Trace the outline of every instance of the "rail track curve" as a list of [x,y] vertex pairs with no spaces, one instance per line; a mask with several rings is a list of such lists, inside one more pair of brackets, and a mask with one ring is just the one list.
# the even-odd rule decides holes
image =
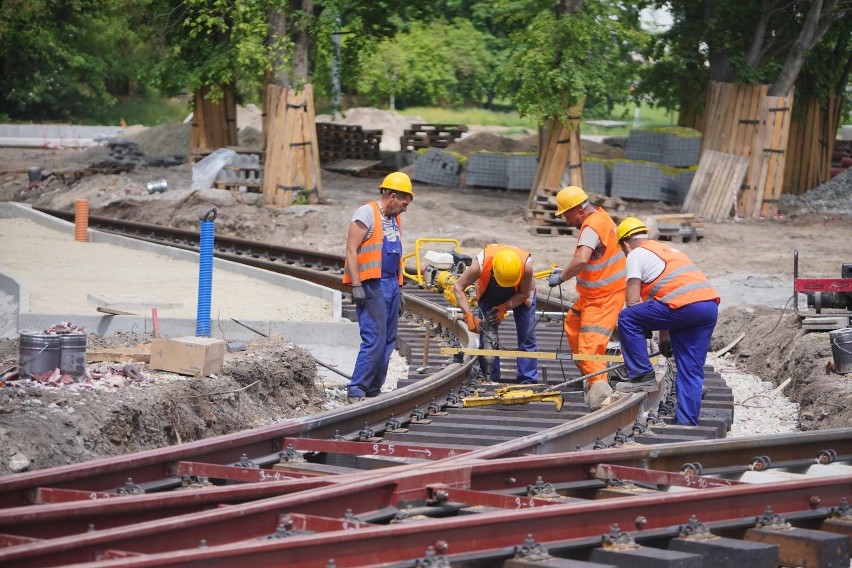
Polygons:
[[[798,479],[769,484],[799,483],[804,493],[827,471],[842,479],[823,491],[817,507],[809,500],[810,518],[833,518],[825,503],[841,512],[850,479],[845,463],[852,454],[849,432],[774,437],[760,440],[723,440],[733,415],[733,398],[721,378],[709,369],[701,427],[681,427],[670,424],[675,394],[670,377],[662,376],[659,392],[627,395],[595,413],[583,404],[579,387],[565,393],[567,402],[561,413],[545,402],[508,407],[461,408],[459,398],[473,392],[489,392],[495,386],[470,379],[473,360],[441,355],[441,346],[471,347],[476,338],[451,317],[438,294],[409,285],[405,289],[407,311],[400,323],[399,350],[410,362],[410,374],[398,390],[362,403],[249,431],[136,454],[0,478],[0,564],[5,566],[108,565],[227,565],[358,566],[375,564],[432,565],[452,553],[467,555],[473,565],[501,565],[507,560],[505,546],[548,550],[566,558],[590,556],[606,533],[624,539],[612,526],[634,526],[639,537],[664,525],[637,521],[617,507],[594,503],[603,497],[626,500],[625,510],[657,510],[670,522],[688,506],[706,513],[698,522],[728,523],[731,517],[700,499],[736,504],[758,490],[746,476],[782,467]],[[215,255],[341,289],[342,257],[217,236]],[[90,216],[92,227],[187,249],[197,249],[198,233]],[[558,350],[562,321],[543,317],[536,328],[541,350]],[[555,384],[578,374],[557,361],[541,361],[543,380]],[[545,527],[557,519],[572,526],[571,543]],[[802,513],[798,505],[773,505],[775,513]],[[778,501],[774,488],[757,513],[757,517]],[[539,300],[544,309],[561,310],[561,305]],[[513,376],[512,361],[504,362],[504,376]],[[824,467],[807,476],[812,464]],[[66,219],[70,214],[43,210]],[[575,517],[595,520],[577,524]]]

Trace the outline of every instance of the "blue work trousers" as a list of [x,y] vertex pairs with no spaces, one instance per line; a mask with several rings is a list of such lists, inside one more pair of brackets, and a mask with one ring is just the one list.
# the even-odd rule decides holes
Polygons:
[[[511,309],[516,326],[518,351],[537,352],[537,346],[535,328],[536,296],[533,295],[530,305],[522,304]],[[538,382],[538,360],[531,358],[517,358],[517,382],[523,384],[534,384]],[[493,304],[484,296],[478,300],[478,306],[481,311],[481,318],[485,320],[489,312],[497,303]],[[500,358],[496,357],[494,361],[489,379],[494,382],[499,381],[501,373],[500,368]],[[483,345],[483,334],[480,333],[480,349]],[[484,369],[482,358],[480,356],[480,367]]]
[[677,398],[674,421],[681,425],[697,425],[701,406],[701,394],[704,377],[704,366],[711,339],[718,317],[718,304],[712,300],[697,302],[675,309],[655,299],[624,308],[619,314],[618,325],[621,345],[628,377],[632,379],[653,371],[647,350],[646,331],[669,330],[677,371],[676,376]]
[[348,397],[374,397],[379,395],[386,378],[390,357],[397,341],[400,286],[396,275],[362,281],[366,299],[364,308],[356,308],[360,330],[361,344],[348,390]]

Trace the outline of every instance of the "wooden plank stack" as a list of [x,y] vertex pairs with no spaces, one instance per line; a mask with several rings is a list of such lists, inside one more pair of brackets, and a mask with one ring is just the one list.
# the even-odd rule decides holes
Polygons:
[[837,143],[835,135],[840,122],[843,98],[831,93],[826,104],[817,99],[811,99],[804,103],[805,110],[802,117],[792,117],[788,147],[788,156],[793,157],[785,162],[783,193],[801,194],[831,179],[831,165],[834,161],[834,150]]
[[316,129],[312,85],[306,84],[303,92],[271,85],[267,85],[265,102],[266,110],[265,116],[266,126],[265,130],[266,146],[263,181],[262,185],[264,200],[267,206],[278,207],[288,206],[295,201],[306,203],[316,203],[322,200],[319,153]]
[[347,125],[323,122],[318,122],[316,126],[319,151],[320,163],[324,164],[341,160],[380,160],[380,146],[382,134],[382,130],[368,130],[356,125]]
[[219,148],[237,145],[236,103],[233,91],[223,87],[223,98],[218,102],[209,101],[206,96],[209,92],[209,87],[202,87],[195,95],[191,129],[189,155],[191,164]]
[[457,140],[461,138],[462,134],[467,131],[467,126],[459,124],[412,124],[410,129],[405,129],[400,139],[400,147],[402,151],[410,151],[425,148],[445,148]]
[[750,217],[777,214],[777,205],[782,189],[792,102],[792,95],[785,97],[767,97],[767,85],[739,85],[711,82],[708,92],[706,108],[710,111],[703,118],[703,154],[714,151],[720,154],[702,156],[701,162],[739,168],[739,161],[723,156],[736,156],[746,160],[747,166],[739,187],[735,189],[735,208],[728,208],[728,192],[719,188],[737,177],[733,171],[723,176],[700,164],[682,211],[705,215],[717,221],[727,218],[733,210],[737,216]]
[[[569,118],[566,124],[553,120],[544,128],[539,130],[539,148],[538,163],[529,196],[525,217],[535,228],[546,227],[551,228],[550,235],[556,231],[560,234],[571,234],[572,230],[560,219],[554,220],[555,205],[554,197],[563,186],[563,178],[567,167],[569,174],[568,184],[584,187],[584,181],[582,165],[582,149],[580,135],[580,116],[584,105],[580,104],[569,109]],[[560,229],[553,229],[554,225]]]
[[747,171],[749,161],[747,157],[711,150],[705,150],[702,155],[699,165],[683,206],[683,211],[692,213],[706,219],[718,222],[728,217],[737,204],[737,195]]

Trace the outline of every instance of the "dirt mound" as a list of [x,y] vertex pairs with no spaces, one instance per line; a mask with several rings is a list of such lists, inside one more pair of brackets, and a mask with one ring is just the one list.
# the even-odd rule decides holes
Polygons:
[[[20,385],[10,382],[0,392],[0,442],[5,450],[0,458],[0,475],[62,465],[187,442],[270,424],[285,419],[318,412],[325,408],[326,400],[321,388],[316,387],[316,365],[309,352],[280,338],[265,338],[247,342],[247,351],[226,354],[223,372],[218,376],[191,378],[149,369],[145,364],[135,363],[143,379],[132,380],[109,371],[110,366],[121,370],[125,364],[99,364],[105,378],[63,387],[47,387],[23,381]],[[88,336],[89,348],[115,348],[136,346],[151,341],[151,335],[125,333],[109,337]],[[0,368],[5,368],[18,358],[18,344],[16,340],[0,340]]]
[[826,375],[826,366],[832,359],[828,332],[807,332],[801,329],[797,316],[793,312],[758,306],[732,306],[722,311],[714,335],[712,349],[717,350],[735,340],[741,333],[746,335],[732,350],[730,358],[750,372],[772,382],[777,387],[789,379],[785,392],[789,398],[800,404],[799,426],[803,430],[810,430],[847,427],[852,423],[852,381],[843,379],[844,375]]
[[140,131],[127,133],[121,137],[137,143],[146,154],[152,156],[182,155],[186,156],[189,151],[191,124],[187,123],[171,123],[150,127]]
[[459,140],[448,146],[446,150],[467,155],[481,151],[501,153],[533,153],[537,151],[537,135],[531,135],[518,139],[490,132],[476,132]]

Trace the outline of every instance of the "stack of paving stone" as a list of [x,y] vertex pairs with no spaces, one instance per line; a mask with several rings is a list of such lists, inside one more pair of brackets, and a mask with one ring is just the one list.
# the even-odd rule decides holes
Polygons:
[[602,160],[593,158],[585,158],[583,162],[583,175],[585,190],[602,195],[609,195],[609,170],[606,162]]
[[466,165],[467,174],[466,185],[470,187],[483,187],[529,191],[533,181],[537,164],[536,154],[527,153],[496,153],[483,151],[471,154]]
[[507,189],[512,190],[520,190],[529,191],[532,185],[538,163],[536,154],[526,153],[515,153],[507,156],[507,163],[506,167],[507,175]]
[[464,156],[451,152],[430,148],[415,162],[411,177],[412,181],[441,186],[456,187],[460,185],[460,175],[463,168]]
[[625,157],[630,160],[654,162],[674,167],[688,167],[698,164],[701,142],[701,134],[696,130],[683,127],[668,127],[652,129],[635,129],[631,130],[628,138]]
[[612,183],[609,196],[640,200],[665,201],[666,197],[662,190],[663,182],[663,177],[660,164],[656,163],[626,160],[612,160]]
[[663,201],[675,205],[682,205],[684,202],[693,178],[695,175],[696,167],[688,168],[684,169],[682,168],[660,167],[662,179],[661,191],[663,195]]
[[129,166],[144,165],[156,167],[171,166],[175,166],[183,164],[186,160],[186,156],[180,155],[156,156],[146,156],[144,152],[138,144],[129,140],[123,139],[112,139],[107,144],[109,155],[108,159],[93,165],[95,167]]

